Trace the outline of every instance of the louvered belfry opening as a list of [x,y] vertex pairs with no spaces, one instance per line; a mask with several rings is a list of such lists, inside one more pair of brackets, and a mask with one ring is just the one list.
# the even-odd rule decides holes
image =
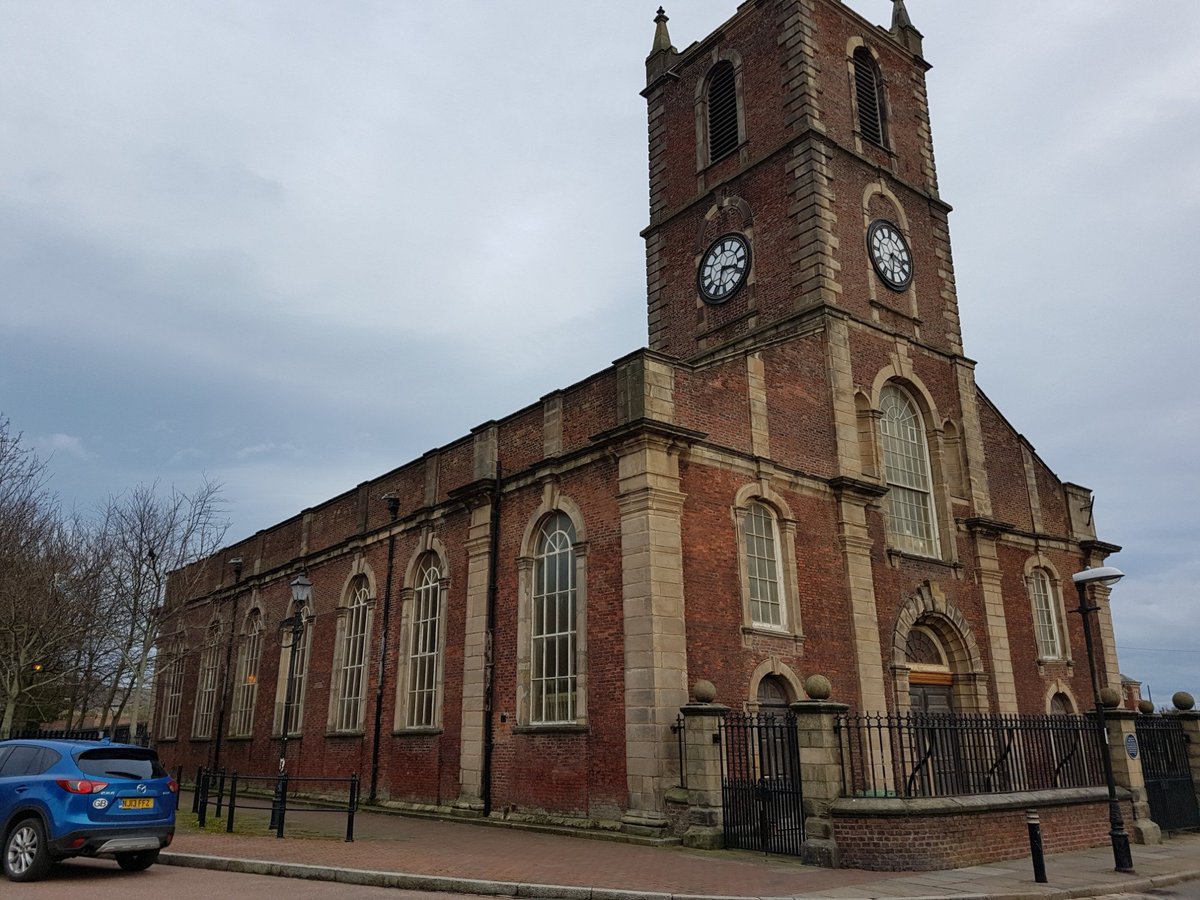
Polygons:
[[854,51],[853,59],[859,127],[862,137],[882,147],[884,143],[881,99],[879,85],[879,73],[873,58],[865,48],[860,47]]
[[739,142],[739,135],[735,76],[732,64],[726,61],[718,64],[712,71],[709,82],[708,93],[708,125],[710,162],[716,162],[736,149]]

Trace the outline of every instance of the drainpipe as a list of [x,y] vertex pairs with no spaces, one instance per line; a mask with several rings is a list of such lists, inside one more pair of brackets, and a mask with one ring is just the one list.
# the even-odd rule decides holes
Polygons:
[[[385,592],[380,643],[374,722],[374,732],[372,752],[372,763],[369,794],[369,801],[374,802],[377,798],[377,789],[379,769],[382,706],[385,684],[387,643],[389,634],[389,626],[395,545],[395,533],[394,526],[389,536]],[[391,522],[393,526],[398,515],[399,501],[398,495],[391,491],[382,498],[386,501]]]
[[489,817],[492,807],[492,761],[494,742],[494,719],[493,715],[495,695],[493,640],[497,594],[497,576],[499,541],[500,505],[502,481],[500,464],[497,460],[496,473],[492,494],[492,503],[489,536],[489,561],[485,635],[485,664],[484,711],[485,729],[481,778],[482,784],[483,817]]
[[237,626],[238,588],[242,572],[242,557],[237,557],[230,560],[229,564],[233,566],[234,572],[233,605],[230,626],[230,633],[227,645],[224,670],[222,674],[222,681],[214,747],[214,755],[213,770],[220,770],[220,764],[222,745],[222,735],[226,710],[226,697],[229,685],[229,675]]

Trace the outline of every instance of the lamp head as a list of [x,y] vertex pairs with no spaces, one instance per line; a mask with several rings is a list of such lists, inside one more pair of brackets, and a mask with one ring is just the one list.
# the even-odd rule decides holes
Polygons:
[[1124,573],[1115,567],[1105,566],[1104,567],[1090,568],[1074,574],[1071,579],[1078,586],[1082,585],[1097,584],[1111,586],[1124,577]]
[[312,592],[312,583],[303,572],[290,583],[294,603],[300,605],[307,606],[311,598]]

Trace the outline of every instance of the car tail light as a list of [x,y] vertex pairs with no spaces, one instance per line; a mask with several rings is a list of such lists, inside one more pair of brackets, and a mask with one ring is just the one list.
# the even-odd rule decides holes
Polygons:
[[88,794],[99,793],[108,787],[108,782],[96,781],[84,779],[58,779],[56,783],[67,792],[75,794]]
[[170,779],[167,786],[169,791],[172,793],[178,793],[179,787],[178,782],[174,779]]
[[78,849],[86,843],[87,837],[78,837],[69,841],[67,845],[68,849]]

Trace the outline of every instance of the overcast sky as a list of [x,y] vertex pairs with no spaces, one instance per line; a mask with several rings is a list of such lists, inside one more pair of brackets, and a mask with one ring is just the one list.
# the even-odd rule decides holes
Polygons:
[[[86,509],[108,494],[155,479],[190,491],[205,473],[224,484],[234,540],[247,536],[600,369],[646,342],[643,228],[648,220],[643,65],[653,34],[654,0],[591,2],[283,2],[0,0],[0,409],[50,463],[63,503]],[[965,344],[981,386],[1059,476],[1095,489],[1099,537],[1125,547],[1112,561],[1129,574],[1112,596],[1123,672],[1146,682],[1160,704],[1181,687],[1200,696],[1200,504],[1196,271],[1200,266],[1200,2],[1100,0],[908,0],[912,21],[924,34],[941,195],[956,208],[951,218]],[[676,0],[668,5],[672,40],[681,50],[735,13],[735,0]],[[889,23],[891,0],[848,0],[873,23]]]

